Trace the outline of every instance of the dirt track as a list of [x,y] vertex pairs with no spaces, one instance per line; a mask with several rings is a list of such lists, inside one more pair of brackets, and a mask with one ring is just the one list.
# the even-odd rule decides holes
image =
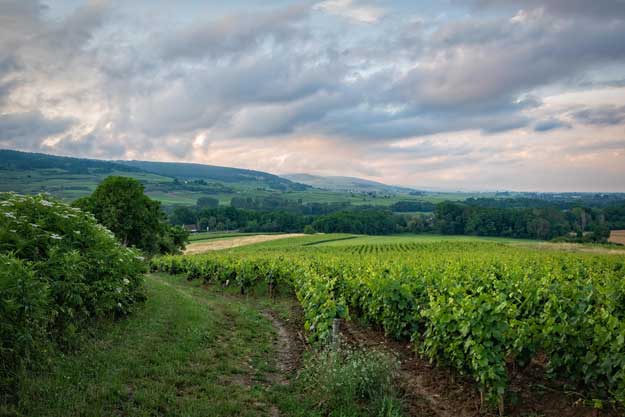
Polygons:
[[304,234],[294,233],[289,234],[265,235],[246,236],[195,242],[188,245],[184,253],[187,254],[195,254],[210,251],[226,249],[274,240],[287,238],[304,236]]

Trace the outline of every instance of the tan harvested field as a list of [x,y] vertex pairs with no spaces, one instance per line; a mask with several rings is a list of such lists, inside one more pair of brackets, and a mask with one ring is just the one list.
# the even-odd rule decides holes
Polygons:
[[525,243],[517,244],[511,244],[511,246],[515,246],[531,248],[543,250],[551,250],[567,252],[582,252],[599,254],[618,255],[625,255],[625,248],[614,248],[596,245],[573,243],[563,243],[541,242],[538,242],[529,244]]
[[610,242],[615,243],[619,243],[625,245],[625,230],[612,230],[610,234],[609,241]]
[[190,243],[187,247],[184,253],[187,254],[196,254],[209,251],[228,249],[236,247],[269,241],[280,239],[304,236],[306,235],[299,233],[289,233],[291,234],[258,235],[219,239]]

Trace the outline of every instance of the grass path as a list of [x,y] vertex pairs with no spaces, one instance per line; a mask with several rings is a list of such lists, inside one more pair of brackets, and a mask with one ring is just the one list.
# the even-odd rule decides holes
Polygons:
[[192,286],[179,277],[153,274],[145,278],[149,297],[145,306],[132,317],[120,322],[104,325],[98,329],[99,336],[88,341],[79,352],[58,359],[46,373],[29,376],[22,385],[20,411],[25,416],[186,416],[278,416],[275,387],[270,382],[277,372],[275,340],[277,336],[274,327],[253,302],[234,302],[227,297]]

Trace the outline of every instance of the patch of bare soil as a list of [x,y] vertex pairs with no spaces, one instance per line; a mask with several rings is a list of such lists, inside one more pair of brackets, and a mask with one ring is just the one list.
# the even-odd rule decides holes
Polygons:
[[189,244],[184,252],[186,254],[196,254],[209,251],[228,249],[236,247],[269,241],[287,238],[304,236],[304,234],[296,233],[291,233],[289,234],[263,235],[245,236],[204,241],[200,241]]
[[578,243],[564,243],[542,242],[529,244],[525,243],[514,243],[510,245],[526,247],[531,249],[550,250],[569,252],[581,252],[598,254],[619,255],[625,255],[625,248],[613,248],[580,244]]
[[[401,362],[399,382],[410,415],[422,417],[489,417],[498,415],[496,408],[481,404],[479,391],[473,381],[441,366],[436,366],[415,354],[413,346],[408,343],[389,340],[381,332],[361,326],[353,322],[342,324],[342,336],[347,344],[386,351],[397,356]],[[509,398],[505,408],[505,415],[517,417],[535,416],[548,417],[615,417],[624,415],[624,410],[607,407],[600,411],[587,405],[579,393],[564,391],[562,383],[545,381],[543,368],[537,363],[522,372],[511,372],[509,391],[514,400]]]
[[301,352],[297,352],[294,346],[297,340],[287,329],[287,328],[274,312],[268,310],[260,312],[264,317],[271,322],[277,333],[277,337],[274,344],[277,355],[276,359],[277,363],[278,372],[271,376],[272,382],[282,385],[288,384],[288,377],[296,368],[299,361]]

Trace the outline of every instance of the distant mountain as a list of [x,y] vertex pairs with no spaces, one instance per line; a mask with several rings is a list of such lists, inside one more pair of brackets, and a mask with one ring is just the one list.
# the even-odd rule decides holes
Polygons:
[[363,193],[372,192],[379,193],[402,194],[412,194],[419,192],[409,188],[389,185],[374,181],[354,177],[342,176],[323,176],[307,174],[292,174],[282,175],[282,177],[292,181],[308,185],[316,188],[333,191]]

